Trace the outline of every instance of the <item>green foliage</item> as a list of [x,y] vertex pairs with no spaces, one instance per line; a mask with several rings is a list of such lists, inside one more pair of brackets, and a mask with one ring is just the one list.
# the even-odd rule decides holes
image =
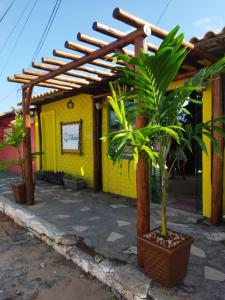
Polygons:
[[[174,79],[181,65],[188,54],[186,48],[182,47],[183,34],[176,36],[179,29],[178,25],[169,33],[160,46],[157,52],[153,55],[143,52],[137,57],[132,57],[122,54],[117,54],[116,59],[126,62],[129,67],[118,67],[117,70],[121,72],[122,76],[115,83],[110,83],[111,93],[108,99],[117,117],[121,130],[111,132],[106,136],[101,139],[104,141],[108,140],[110,157],[114,163],[121,165],[123,154],[127,146],[131,146],[135,167],[137,163],[139,155],[145,155],[154,167],[159,166],[161,180],[159,193],[161,198],[162,210],[162,235],[166,235],[166,221],[165,210],[167,199],[167,181],[170,170],[167,170],[166,163],[167,156],[172,142],[174,140],[183,147],[187,147],[191,151],[191,141],[195,140],[207,155],[207,149],[204,141],[202,138],[203,135],[211,141],[218,154],[219,154],[218,144],[212,134],[213,130],[225,137],[224,132],[216,125],[216,121],[225,122],[224,117],[193,126],[190,124],[184,124],[180,121],[181,117],[191,115],[186,106],[191,102],[196,105],[201,105],[203,102],[192,98],[193,91],[201,91],[205,84],[212,79],[212,75],[219,72],[224,72],[225,68],[225,58],[223,58],[211,66],[203,69],[190,80],[185,81],[183,86],[175,89],[168,93],[169,86]],[[147,123],[145,127],[139,129],[133,124],[131,115],[147,118]],[[124,105],[131,100],[129,105]],[[158,144],[158,149],[154,146]]]

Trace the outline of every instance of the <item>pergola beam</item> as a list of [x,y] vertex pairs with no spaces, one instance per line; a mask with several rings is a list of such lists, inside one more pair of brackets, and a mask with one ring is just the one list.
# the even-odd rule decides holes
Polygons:
[[[163,39],[168,35],[168,31],[161,29],[145,20],[139,18],[119,8],[115,8],[113,12],[113,17],[118,20],[131,26],[137,28],[146,24],[151,28],[152,35],[153,35],[161,39]],[[182,45],[185,47],[191,50],[198,56],[202,58],[203,57],[213,63],[216,59],[214,56],[198,48],[197,50],[194,45],[194,44],[191,43],[183,40]]]
[[[85,79],[89,81],[94,81],[99,82],[103,79],[101,78],[96,76],[92,76],[77,72],[78,71],[68,71],[64,74],[66,75],[75,78],[80,78]],[[45,72],[46,73],[38,71],[37,71],[33,69],[23,69],[23,73],[26,74],[42,76],[43,75],[47,73]],[[36,68],[46,71],[52,71],[56,69],[57,69],[57,67],[49,66],[46,65],[45,67],[41,68]]]
[[[53,89],[64,90],[65,92],[65,90],[69,91],[73,89],[65,87],[64,87],[56,85],[57,84],[42,83],[38,83],[37,86]],[[20,79],[9,76],[8,78],[7,76],[7,80],[10,82],[25,84],[29,84],[30,82],[30,80]]]
[[[118,39],[122,38],[126,36],[126,33],[123,32],[117,29],[115,29],[113,28],[98,22],[94,22],[92,26],[93,30],[95,30],[95,31],[111,37]],[[158,48],[157,46],[151,43],[148,43],[147,46],[149,51],[156,53],[156,52]],[[131,43],[134,44],[134,42]]]
[[[59,57],[69,59],[75,61],[76,61],[82,58],[82,56],[72,53],[70,53],[59,50],[54,49],[53,51],[53,55]],[[97,65],[96,66],[105,68],[112,69],[116,66],[111,63],[106,62],[104,61],[100,61],[94,60],[88,63],[95,65]],[[88,54],[90,54],[89,52]]]
[[[42,81],[44,82],[52,84],[54,84],[65,87],[74,88],[79,88],[81,85],[64,82],[59,81],[61,80],[53,79],[47,79],[46,81]],[[41,77],[39,77],[31,75],[21,74],[15,74],[14,77],[20,79],[30,80],[31,83],[32,81],[37,79]],[[47,74],[41,76],[45,76],[49,74],[48,72]]]
[[128,45],[134,40],[140,37],[147,37],[150,33],[149,27],[146,25],[130,33],[125,37],[122,39],[117,40],[109,44],[105,47],[101,49],[98,49],[93,52],[86,55],[77,60],[69,62],[69,63],[54,71],[50,72],[47,74],[37,78],[33,80],[29,84],[25,84],[25,87],[32,85],[36,85],[38,83],[47,81],[47,80],[55,77],[72,69],[74,69],[78,67],[87,63],[89,63],[96,59],[100,57],[102,57],[112,52],[116,49],[124,47]]
[[[42,62],[44,63],[39,63],[33,62],[32,65],[35,68],[46,70],[46,66],[48,67],[57,66],[61,66],[59,67],[66,65],[66,62],[57,60],[50,58],[42,58]],[[82,71],[92,74],[95,74],[101,77],[109,77],[113,75],[113,73],[109,71],[104,71],[97,69],[84,66],[81,66],[76,69]],[[53,71],[57,68],[50,70],[48,71]],[[67,72],[71,72],[73,71],[69,71]]]
[[[78,40],[91,45],[101,48],[105,47],[108,43],[102,40],[94,38],[90,36],[80,32],[77,34],[77,38]],[[134,56],[134,52],[127,49],[122,49],[123,53],[125,54],[133,57]],[[114,51],[117,52],[117,50]]]

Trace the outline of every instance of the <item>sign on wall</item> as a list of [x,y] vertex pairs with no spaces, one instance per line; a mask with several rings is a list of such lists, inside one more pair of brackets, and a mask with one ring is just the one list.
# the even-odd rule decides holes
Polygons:
[[81,120],[77,122],[71,122],[65,123],[61,122],[61,153],[76,153],[81,154],[81,138],[82,124],[82,120]]

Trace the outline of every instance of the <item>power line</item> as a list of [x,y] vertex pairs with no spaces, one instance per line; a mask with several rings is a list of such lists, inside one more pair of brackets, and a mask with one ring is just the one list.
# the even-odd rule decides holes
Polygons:
[[8,36],[4,42],[2,47],[0,49],[0,53],[2,53],[2,52],[5,48],[7,45],[9,41],[9,40],[17,27],[18,24],[22,18],[29,5],[30,0],[28,0],[22,12],[17,20],[15,24],[11,30]]
[[56,0],[56,1],[51,14],[48,21],[46,26],[44,30],[40,40],[36,48],[33,56],[32,59],[31,63],[36,59],[40,52],[45,42],[49,32],[51,28],[61,3],[62,0]]
[[12,6],[16,0],[13,0],[10,4],[9,6],[3,14],[1,18],[0,19],[0,23],[1,23],[9,11]]
[[18,36],[8,57],[0,73],[0,77],[1,76],[5,69],[8,64],[9,61],[11,57],[17,46],[17,44],[21,37],[28,22],[35,7],[38,1],[39,0],[35,0],[35,1],[29,13],[29,15],[28,15],[24,24],[20,31]]
[[158,22],[157,20],[156,24],[157,26],[160,22],[162,18],[166,12],[172,0],[169,0],[166,5],[158,19]]

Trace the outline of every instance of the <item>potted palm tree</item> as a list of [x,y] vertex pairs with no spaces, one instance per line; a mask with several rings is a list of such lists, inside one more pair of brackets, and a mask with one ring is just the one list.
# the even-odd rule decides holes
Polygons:
[[[179,29],[177,25],[168,35],[161,44],[157,52],[153,55],[142,52],[136,58],[121,54],[116,54],[116,59],[123,60],[127,66],[117,68],[122,74],[118,81],[110,84],[112,94],[107,98],[115,113],[121,129],[118,131],[109,133],[103,140],[108,141],[110,158],[121,166],[124,153],[129,145],[135,167],[137,164],[140,154],[146,156],[153,167],[159,169],[159,183],[157,187],[161,205],[161,226],[142,237],[138,237],[138,243],[141,249],[146,274],[165,286],[170,287],[183,279],[186,273],[191,245],[193,238],[167,228],[166,214],[168,178],[176,159],[167,168],[167,160],[171,145],[175,142],[192,151],[191,142],[195,140],[206,154],[207,149],[202,136],[206,136],[212,143],[218,153],[218,145],[212,134],[213,130],[225,136],[223,131],[215,125],[216,121],[224,122],[224,118],[209,121],[195,126],[180,121],[190,115],[186,105],[191,102],[195,105],[203,105],[201,101],[192,98],[193,91],[201,91],[207,82],[212,79],[212,75],[225,70],[225,57],[211,66],[202,70],[190,80],[185,81],[183,86],[168,92],[169,86],[176,76],[178,71],[188,54],[187,50],[182,46],[183,34],[177,35]],[[133,120],[132,115],[144,115],[148,121],[144,128],[136,129]]]
[[[11,122],[11,126],[12,128],[11,132],[8,133],[5,141],[1,143],[0,144],[0,148],[7,147],[12,147],[16,149],[18,157],[18,159],[12,160],[5,160],[0,162],[0,168],[2,169],[6,169],[11,166],[17,166],[20,168],[22,180],[15,182],[11,184],[14,196],[15,201],[20,204],[22,204],[26,202],[26,187],[24,179],[25,179],[24,170],[24,160],[22,148],[24,136],[23,122],[23,118],[20,114],[16,114],[15,120]],[[33,158],[40,153],[37,152],[32,154]]]

